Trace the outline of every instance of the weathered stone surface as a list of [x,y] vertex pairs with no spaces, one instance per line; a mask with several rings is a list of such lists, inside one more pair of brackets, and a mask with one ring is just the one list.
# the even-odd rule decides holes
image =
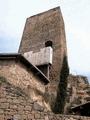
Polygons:
[[[11,86],[16,86],[16,88],[10,87],[9,84],[6,88],[6,89],[11,95],[12,97],[14,93],[16,93],[16,97],[19,96],[25,95],[23,93],[23,92],[29,96],[30,96],[31,99],[36,100],[42,101],[43,97],[45,93],[45,86],[43,82],[41,81],[40,80],[38,77],[34,76],[35,75],[31,72],[33,71],[27,70],[27,68],[20,63],[15,62],[17,61],[9,60],[11,61],[4,60],[0,60],[0,67],[3,69],[0,69],[0,77],[6,78],[9,83],[13,85]],[[1,94],[2,98],[1,97],[0,102],[5,102],[6,100],[14,102],[16,104],[17,104],[21,103],[21,105],[23,101],[21,101],[17,99],[13,101],[10,99],[12,99],[11,97],[7,99],[8,98],[3,97],[3,95],[7,96],[5,94]],[[3,92],[3,90],[5,88],[1,88]],[[8,108],[8,105],[5,105],[5,107],[7,106]],[[0,82],[1,84],[1,80]],[[3,106],[4,108],[4,105]]]
[[[35,53],[40,51],[40,49],[45,48],[45,43],[48,41],[52,41],[53,45],[52,47],[53,49],[53,55],[52,64],[53,65],[49,66],[49,75],[50,83],[46,88],[46,94],[48,94],[48,103],[49,103],[51,107],[50,109],[53,109],[55,103],[57,98],[56,97],[58,93],[57,94],[58,86],[58,85],[60,81],[61,74],[64,76],[64,72],[69,70],[68,66],[67,55],[66,41],[65,32],[64,23],[63,19],[62,14],[59,7],[56,8],[52,9],[43,13],[27,18],[24,30],[22,37],[21,43],[20,45],[19,52],[23,54],[26,52],[34,51],[33,52]],[[48,73],[44,71],[47,71],[46,67],[42,66],[37,67],[44,73]],[[65,67],[66,70],[61,73],[62,70]],[[67,62],[67,66],[65,66],[65,61]],[[67,78],[63,77],[62,78],[66,79]],[[67,73],[68,75],[68,72]]]
[[13,116],[13,119],[16,120],[21,120],[21,119],[20,115],[17,114]]
[[[0,99],[2,99],[1,95],[2,93],[4,97],[3,99],[4,101],[1,100],[0,105],[1,109],[0,110],[0,120],[6,120],[10,119],[19,120],[32,120],[30,119],[35,120],[80,120],[78,119],[83,120],[90,120],[90,118],[89,117],[73,116],[68,115],[68,116],[57,114],[55,114],[51,112],[47,111],[45,112],[43,107],[39,105],[36,101],[30,100],[32,99],[26,96],[26,98],[24,95],[16,97],[16,93],[14,91],[13,94],[10,94],[8,85],[12,88],[12,85],[7,82],[6,82],[2,84],[0,84]],[[15,89],[16,91],[16,89],[13,85],[13,89]],[[9,99],[9,100],[7,99],[8,97]],[[1,89],[2,87],[2,91]]]
[[86,91],[89,91],[90,86],[88,82],[87,77],[79,75],[69,75],[68,78],[67,93],[67,98],[66,107],[67,105],[70,109],[70,107],[74,107],[78,105],[83,104],[89,101],[89,99],[88,99],[90,96],[89,92]]
[[[51,112],[47,111],[45,113],[44,109],[45,108],[43,108],[39,105],[38,104],[36,101],[30,100],[32,99],[26,96],[26,98],[24,95],[16,97],[16,93],[15,92],[12,94],[10,94],[8,85],[12,87],[12,85],[10,84],[7,83],[9,82],[4,82],[6,83],[0,84],[0,99],[2,99],[1,95],[2,93],[4,98],[3,99],[4,101],[1,100],[0,105],[1,109],[0,110],[0,120],[10,120],[8,119],[17,120],[90,120],[90,117],[74,116],[75,115],[70,116],[72,115],[65,115],[55,114]],[[15,88],[13,85],[13,89]],[[7,99],[8,97],[9,99],[9,100]],[[22,102],[17,102],[20,101]],[[2,87],[2,91],[1,89]],[[6,104],[6,108],[5,106]]]
[[64,24],[61,12],[59,7],[58,7],[56,8],[55,8],[40,14],[38,14],[29,18],[27,18],[26,23],[22,37],[22,38],[19,50],[20,53],[23,53],[31,51],[36,52],[36,51],[40,51],[41,48],[45,48],[45,42],[51,40],[53,44],[53,61],[52,65],[50,69],[50,79],[53,83],[53,81],[58,81],[60,78],[60,73],[62,66],[64,56],[67,56],[66,43],[65,32],[64,28]]
[[[20,49],[19,51],[22,53],[32,50],[35,52],[39,51],[41,48],[45,47],[45,42],[48,40],[52,40],[53,44],[53,51],[54,51],[52,67],[51,65],[50,70],[50,83],[46,86],[41,82],[39,78],[34,75],[30,69],[28,70],[25,66],[21,64],[17,61],[11,60],[4,60],[0,60],[0,120],[90,120],[90,117],[76,116],[74,115],[56,114],[53,113],[51,108],[56,105],[59,109],[60,110],[62,105],[59,100],[61,100],[65,102],[66,92],[65,94],[66,91],[68,95],[67,98],[67,104],[65,105],[69,105],[70,108],[72,104],[73,105],[78,104],[87,100],[86,98],[89,98],[90,92],[90,87],[86,79],[86,78],[79,76],[69,76],[67,81],[68,72],[68,66],[66,49],[66,45],[64,27],[63,19],[60,11],[58,7],[47,12],[31,17],[27,19],[24,33],[22,39]],[[66,111],[67,109],[68,106],[66,106]],[[67,88],[67,83],[68,81],[68,86]],[[61,91],[62,97],[60,94]],[[56,99],[56,104],[55,105],[55,101]],[[63,98],[64,95],[64,100]]]
[[33,109],[37,111],[41,111],[40,112],[44,111],[44,108],[42,106],[35,102],[33,106]]

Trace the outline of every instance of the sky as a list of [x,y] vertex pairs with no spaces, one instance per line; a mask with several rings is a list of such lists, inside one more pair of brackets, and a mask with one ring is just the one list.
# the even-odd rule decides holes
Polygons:
[[18,52],[18,50],[22,35],[25,23],[27,17],[29,17],[38,13],[40,13],[55,7],[60,6],[63,16],[65,24],[65,27],[67,44],[68,60],[70,69],[70,73],[72,73],[76,75],[80,74],[83,75],[88,76],[89,80],[90,78],[90,46],[90,12],[90,0],[0,0],[0,53],[3,53]]

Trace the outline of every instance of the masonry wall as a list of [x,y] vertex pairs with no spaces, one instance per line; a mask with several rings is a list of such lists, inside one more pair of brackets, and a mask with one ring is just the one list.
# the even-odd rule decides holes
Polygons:
[[78,105],[83,104],[90,101],[90,87],[87,77],[79,75],[71,75],[71,73],[68,77],[67,91],[67,95],[66,104],[67,108],[71,109],[69,108],[74,107]]
[[60,76],[60,72],[62,65],[64,56],[67,56],[66,49],[66,44],[65,31],[64,24],[61,12],[59,7],[55,8],[46,12],[38,14],[38,15],[33,16],[29,18],[27,18],[24,30],[22,37],[22,38],[19,50],[20,53],[23,53],[31,51],[35,52],[40,51],[40,49],[45,47],[45,42],[50,40],[51,42],[52,40],[53,46],[53,61],[50,71],[50,80],[53,81],[58,81]]
[[55,114],[51,112],[48,112],[42,107],[37,103],[37,101],[31,99],[27,96],[25,92],[23,92],[20,88],[13,85],[9,83],[6,79],[7,78],[1,77],[0,78],[0,120],[90,120],[90,117],[86,117],[70,115],[65,115]]
[[[53,45],[53,54],[52,65],[50,66],[49,73],[50,84],[48,84],[47,88],[46,88],[48,96],[50,96],[48,100],[51,105],[52,109],[53,109],[55,102],[56,102],[57,92],[58,91],[60,86],[58,86],[59,82],[60,82],[61,76],[65,76],[64,75],[64,72],[67,71],[67,76],[69,73],[68,69],[67,53],[66,43],[65,30],[64,23],[63,19],[62,14],[59,7],[52,9],[43,13],[38,14],[29,18],[27,18],[24,30],[22,37],[22,38],[19,50],[20,53],[23,53],[31,51],[35,52],[40,51],[40,49],[45,47],[45,42],[48,41],[52,41]],[[62,69],[64,68],[64,61],[66,61],[67,63],[67,68],[65,65],[66,70],[62,72],[62,75],[61,74]],[[42,67],[42,71],[47,70]],[[66,78],[62,77],[63,78],[63,82]],[[64,85],[64,82],[63,83]]]
[[[69,116],[65,115],[55,114],[51,112],[46,112],[45,113],[44,108],[40,107],[37,103],[36,101],[33,101],[27,98],[28,97],[23,94],[22,93],[21,96],[19,92],[19,96],[17,91],[16,94],[11,92],[10,94],[10,92],[6,92],[5,89],[6,89],[5,86],[3,87],[0,86],[0,120],[12,120],[13,117],[13,120],[90,120],[90,118],[88,117],[83,117],[79,116],[67,115]],[[14,90],[15,92],[15,89]]]
[[[12,60],[7,62],[6,60],[1,60],[0,63],[0,120],[37,120],[90,120],[90,117],[84,117],[80,116],[68,115],[54,114],[52,111],[51,113],[49,107],[50,107],[46,98],[48,98],[48,96],[45,92],[45,86],[37,77],[33,76],[33,74],[30,70],[26,69],[26,67],[17,61]],[[23,74],[23,78],[22,76]]]
[[29,97],[30,98],[36,101],[38,101],[38,103],[39,105],[44,107],[50,110],[51,110],[49,104],[47,100],[47,94],[45,92],[45,88],[46,86],[43,81],[34,74],[33,73],[30,69],[21,64],[20,62],[16,60],[17,61],[13,60],[0,60],[0,76],[5,77],[9,83],[17,87],[18,87],[24,91]]
[[37,89],[45,91],[44,84],[44,82],[38,78],[34,73],[33,75],[33,72],[24,65],[22,64],[17,60],[0,60],[0,75],[6,77],[9,82],[14,85],[22,88],[23,89],[28,88],[30,85],[32,89],[33,87]]

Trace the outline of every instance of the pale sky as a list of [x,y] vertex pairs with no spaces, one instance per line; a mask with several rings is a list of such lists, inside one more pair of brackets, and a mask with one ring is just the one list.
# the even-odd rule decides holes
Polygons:
[[71,73],[76,74],[87,75],[89,79],[90,77],[90,65],[89,67],[90,61],[90,18],[90,0],[0,0],[0,53],[13,52],[17,52],[19,46],[23,31],[26,19],[26,18],[36,14],[50,9],[56,7],[60,5],[63,16],[65,24],[66,35],[68,54],[68,59],[70,70]]

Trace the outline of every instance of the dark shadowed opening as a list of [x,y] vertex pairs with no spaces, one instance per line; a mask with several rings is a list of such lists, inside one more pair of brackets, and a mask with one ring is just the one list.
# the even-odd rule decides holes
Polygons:
[[84,104],[82,104],[78,106],[71,108],[70,114],[71,113],[73,113],[77,115],[86,116],[90,116],[90,101]]
[[45,47],[53,47],[53,42],[49,40],[50,41],[46,41],[45,43]]

